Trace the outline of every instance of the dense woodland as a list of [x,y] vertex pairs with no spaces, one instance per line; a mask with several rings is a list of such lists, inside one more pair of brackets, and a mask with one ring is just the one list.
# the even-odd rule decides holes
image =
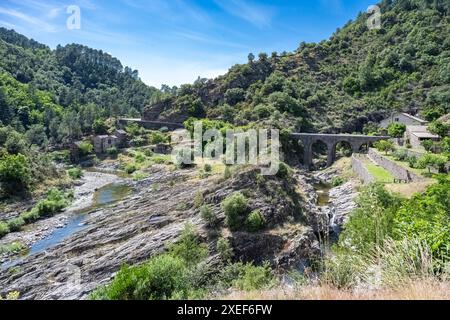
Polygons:
[[0,121],[5,125],[10,125],[19,132],[30,130],[44,131],[48,139],[55,143],[65,142],[91,132],[93,123],[98,119],[104,119],[121,115],[140,116],[143,107],[150,102],[159,91],[146,85],[139,79],[138,72],[122,65],[120,61],[106,53],[83,46],[74,44],[63,47],[59,46],[54,50],[27,38],[13,31],[0,28],[0,92]]
[[402,0],[394,1],[384,0],[380,5],[382,13],[382,27],[378,30],[369,30],[367,26],[368,15],[363,13],[334,33],[330,39],[317,43],[301,43],[298,49],[291,53],[262,53],[256,58],[254,54],[250,54],[248,63],[231,67],[228,73],[213,80],[200,79],[192,85],[186,85],[179,89],[176,97],[167,100],[161,119],[177,119],[181,115],[199,117],[219,118],[237,125],[244,125],[256,122],[303,131],[315,131],[331,133],[344,132],[362,132],[364,128],[388,115],[393,110],[401,110],[413,113],[419,113],[428,120],[433,120],[449,112],[450,108],[450,2],[443,0]]

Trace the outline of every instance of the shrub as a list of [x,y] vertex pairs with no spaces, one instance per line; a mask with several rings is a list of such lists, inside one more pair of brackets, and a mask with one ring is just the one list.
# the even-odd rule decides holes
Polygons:
[[174,160],[174,164],[179,168],[185,168],[191,166],[193,161],[193,153],[191,148],[187,147],[183,147],[179,149],[176,152]]
[[149,141],[152,144],[156,144],[167,143],[168,141],[168,137],[164,134],[160,132],[156,131],[150,134]]
[[22,251],[26,249],[26,248],[22,243],[18,242],[13,242],[13,243],[5,245],[0,246],[0,254],[9,253],[17,253]]
[[269,287],[274,284],[274,278],[269,263],[265,263],[264,265],[260,266],[255,266],[251,264],[241,264],[239,269],[239,276],[232,283],[233,287],[237,289],[246,291],[259,290]]
[[264,228],[266,222],[264,217],[260,211],[258,210],[254,210],[256,211],[251,212],[247,218],[246,223],[246,225],[249,231],[254,232],[260,231],[260,230]]
[[380,184],[374,184],[368,186],[363,189],[357,199],[357,208],[352,212],[343,232],[341,234],[339,242],[343,247],[350,247],[358,251],[365,251],[374,247],[377,243],[381,243],[384,239],[392,234],[393,223],[395,216],[395,210],[401,202],[400,199],[392,195]]
[[446,157],[439,155],[430,154],[426,154],[420,158],[418,162],[418,166],[421,168],[428,168],[429,173],[431,173],[431,169],[433,168],[441,172],[444,170],[445,165],[447,161]]
[[85,156],[91,154],[93,151],[93,147],[92,143],[88,142],[89,141],[84,141],[79,144],[79,147],[81,155]]
[[417,157],[413,155],[408,157],[407,156],[407,160],[408,164],[411,168],[416,168],[417,164]]
[[111,147],[107,149],[106,152],[109,156],[114,158],[117,157],[118,153],[118,149],[115,147]]
[[333,177],[331,181],[331,185],[334,187],[338,187],[344,184],[345,182],[345,180],[341,177]]
[[200,209],[200,213],[202,218],[207,224],[208,226],[213,227],[217,222],[217,218],[216,216],[208,205],[203,205]]
[[135,164],[127,164],[125,167],[125,172],[129,174],[132,174],[137,171],[137,168]]
[[207,257],[208,252],[207,247],[199,242],[198,236],[193,226],[188,224],[187,224],[184,229],[178,242],[170,246],[169,249],[170,254],[175,257],[180,258],[185,261],[186,265],[190,267],[198,263]]
[[434,142],[431,140],[425,140],[421,142],[421,144],[423,147],[427,152],[431,152],[432,151],[434,146]]
[[200,208],[202,206],[204,201],[203,194],[203,193],[199,191],[195,193],[193,204],[194,204],[194,208]]
[[2,221],[0,221],[0,238],[4,236],[10,232],[8,225],[8,224]]
[[0,159],[0,182],[2,186],[6,193],[11,195],[16,194],[28,189],[29,185],[31,181],[31,172],[28,161],[27,157],[21,154],[16,155],[7,155]]
[[405,161],[408,157],[408,151],[405,149],[397,149],[393,154],[394,159],[398,161]]
[[406,130],[406,125],[401,123],[397,123],[397,122],[395,123],[391,123],[388,127],[388,132],[389,136],[396,138],[402,138]]
[[248,209],[248,201],[244,195],[239,192],[235,192],[227,197],[222,203],[221,206],[225,213],[226,217],[226,222],[229,228],[233,230],[237,229],[239,227],[242,220],[242,216],[246,214]]
[[229,166],[225,166],[224,172],[223,176],[225,180],[229,180],[227,179],[231,178],[232,174],[231,170]]
[[80,168],[71,168],[73,169],[69,169],[67,172],[71,179],[76,180],[82,178],[84,174],[82,169]]
[[140,181],[145,179],[149,177],[149,175],[145,173],[140,171],[137,171],[132,174],[132,177],[135,182],[136,181]]
[[386,140],[383,140],[376,142],[374,145],[376,149],[382,152],[386,152],[386,156],[390,151],[394,151],[395,149],[394,143],[391,141]]
[[18,218],[14,218],[7,221],[8,227],[10,231],[11,232],[15,232],[20,231],[21,227],[26,224],[25,223],[24,219],[20,217],[16,217]]
[[108,127],[104,119],[98,119],[96,120],[95,120],[92,126],[92,128],[95,134],[100,135],[107,134],[108,130]]
[[208,173],[211,173],[212,171],[212,166],[209,164],[205,164],[204,167],[204,171]]
[[230,243],[228,239],[222,237],[218,239],[216,246],[217,252],[218,252],[221,259],[225,262],[230,262],[234,255],[233,250]]
[[97,290],[91,295],[91,299],[98,300],[102,299],[115,300],[154,300],[171,299],[174,294],[183,291],[187,291],[186,266],[182,259],[167,254],[155,257],[145,264],[140,266],[131,267],[127,266],[122,267],[110,285]]
[[290,167],[286,164],[282,162],[280,162],[279,165],[279,169],[277,175],[278,177],[283,178],[287,178],[291,176],[292,172]]
[[58,212],[62,211],[70,202],[71,195],[64,193],[56,189],[53,189],[49,191],[46,199],[39,201],[35,207],[28,212],[21,214],[20,217],[27,223],[31,223],[43,217],[51,216]]

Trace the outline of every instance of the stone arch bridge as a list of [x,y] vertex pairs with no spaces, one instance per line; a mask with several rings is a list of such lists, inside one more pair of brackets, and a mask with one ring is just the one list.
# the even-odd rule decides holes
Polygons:
[[361,147],[377,141],[391,139],[387,136],[370,136],[362,135],[340,134],[324,134],[302,133],[294,133],[290,135],[292,139],[303,142],[304,148],[304,165],[309,169],[311,168],[313,157],[312,145],[320,141],[327,145],[328,150],[327,161],[327,166],[331,166],[334,162],[336,157],[336,147],[339,142],[347,142],[351,146],[354,153],[358,153],[361,151]]

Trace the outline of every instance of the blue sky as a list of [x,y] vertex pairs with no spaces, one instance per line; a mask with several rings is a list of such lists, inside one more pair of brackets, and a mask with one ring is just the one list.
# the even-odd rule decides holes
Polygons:
[[[139,70],[140,76],[147,84],[159,87],[163,84],[174,85],[193,82],[198,76],[210,78],[225,73],[233,64],[246,62],[248,53],[293,51],[301,41],[314,42],[329,38],[336,28],[355,18],[359,11],[364,11],[378,0],[298,0],[294,1],[280,0],[81,0],[1,0],[0,5],[0,26],[12,28],[53,48],[58,44],[81,43],[97,49],[101,49],[120,59],[123,64]],[[70,15],[66,12],[68,5],[78,5],[81,10],[81,30],[69,30],[66,26],[66,22]]]

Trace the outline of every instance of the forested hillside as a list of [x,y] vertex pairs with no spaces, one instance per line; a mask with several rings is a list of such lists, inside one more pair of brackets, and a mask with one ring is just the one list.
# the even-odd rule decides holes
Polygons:
[[[319,43],[302,43],[294,53],[260,53],[258,59],[251,53],[247,64],[233,66],[228,73],[214,80],[200,79],[192,85],[185,85],[178,92],[176,98],[169,99],[163,104],[164,110],[159,119],[178,120],[192,116],[199,117],[220,118],[239,126],[258,121],[284,128],[288,127],[300,131],[345,132],[363,131],[364,126],[380,120],[392,110],[402,110],[414,113],[418,112],[431,121],[450,111],[450,2],[446,0],[384,0],[380,5],[382,13],[382,29],[369,30],[367,26],[368,15],[364,13],[335,32],[330,39]],[[161,109],[161,103],[154,108]]]
[[45,131],[50,139],[59,142],[72,139],[91,132],[94,121],[120,115],[139,116],[142,109],[159,91],[144,84],[138,77],[138,72],[122,65],[120,61],[106,53],[83,46],[74,44],[63,47],[59,46],[54,50],[27,38],[11,30],[0,28],[0,112],[0,120],[3,125],[12,125],[17,131],[24,131],[33,128]]

